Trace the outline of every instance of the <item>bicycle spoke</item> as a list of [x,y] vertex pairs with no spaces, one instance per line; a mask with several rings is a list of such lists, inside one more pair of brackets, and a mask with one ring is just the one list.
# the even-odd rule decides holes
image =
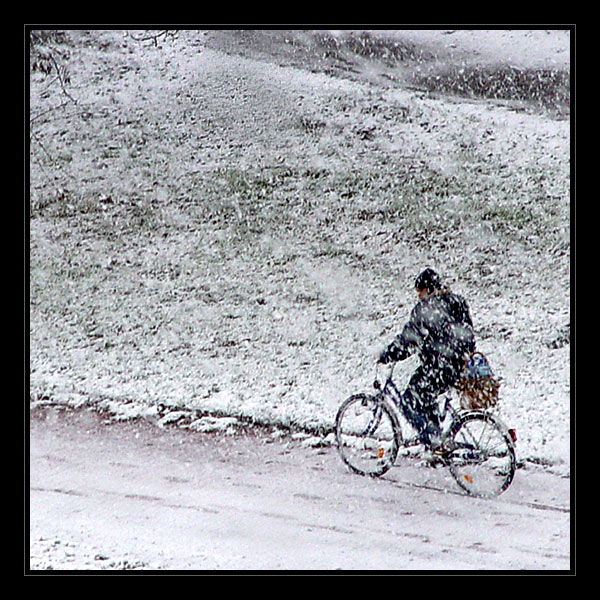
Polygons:
[[448,455],[447,461],[451,471],[458,484],[470,494],[478,496],[491,496],[499,494],[506,489],[512,480],[515,468],[514,446],[508,436],[492,417],[480,413],[464,416],[457,426],[454,435],[452,451]]
[[387,471],[394,463],[398,450],[398,437],[397,428],[393,415],[389,409],[375,397],[363,396],[350,397],[340,408],[336,421],[336,435],[339,449],[342,459],[354,472],[365,475],[378,476]]

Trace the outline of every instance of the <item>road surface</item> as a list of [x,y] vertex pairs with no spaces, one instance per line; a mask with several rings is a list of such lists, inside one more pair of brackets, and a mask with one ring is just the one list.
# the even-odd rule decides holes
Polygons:
[[334,448],[309,447],[300,440],[253,431],[234,435],[204,434],[176,428],[164,429],[147,422],[116,422],[94,411],[41,406],[31,413],[29,457],[30,495],[30,570],[65,569],[216,571],[333,570],[370,571],[445,570],[570,570],[570,480],[543,470],[520,469],[510,490],[494,500],[473,499],[462,494],[446,470],[420,466],[398,467],[379,480],[352,475],[341,463]]

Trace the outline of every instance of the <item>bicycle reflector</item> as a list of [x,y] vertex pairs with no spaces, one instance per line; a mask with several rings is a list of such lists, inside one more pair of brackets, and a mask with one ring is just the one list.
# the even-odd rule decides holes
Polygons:
[[512,428],[508,430],[510,436],[513,443],[515,443],[517,442],[517,438],[516,429]]

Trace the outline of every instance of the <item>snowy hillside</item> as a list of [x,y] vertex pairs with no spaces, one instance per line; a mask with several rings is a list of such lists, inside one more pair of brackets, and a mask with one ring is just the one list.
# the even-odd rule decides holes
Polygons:
[[[66,70],[60,80],[38,68],[31,71],[30,246],[30,400],[107,406],[120,418],[146,417],[203,430],[212,426],[236,427],[248,421],[307,430],[326,436],[339,404],[348,394],[367,389],[373,378],[375,357],[400,329],[414,303],[413,281],[422,267],[434,266],[470,304],[479,345],[503,379],[501,415],[519,434],[518,457],[570,472],[570,208],[569,32],[315,32],[181,32],[147,44],[122,31],[78,31],[44,42],[43,51],[54,52]],[[409,361],[396,371],[407,379],[416,363]],[[486,82],[494,82],[494,98],[485,98]]]

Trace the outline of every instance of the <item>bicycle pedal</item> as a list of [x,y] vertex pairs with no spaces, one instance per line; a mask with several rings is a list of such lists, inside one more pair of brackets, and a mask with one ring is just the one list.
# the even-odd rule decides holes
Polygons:
[[418,466],[422,466],[434,468],[444,466],[444,461],[442,457],[434,453],[432,453],[422,457],[422,459],[418,462]]

